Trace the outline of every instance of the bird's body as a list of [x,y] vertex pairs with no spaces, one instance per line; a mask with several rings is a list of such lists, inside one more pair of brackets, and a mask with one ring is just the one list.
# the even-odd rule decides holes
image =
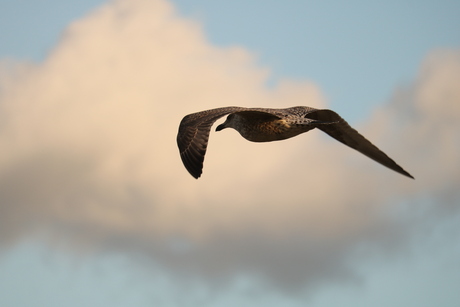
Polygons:
[[293,137],[301,133],[306,132],[314,128],[312,125],[307,125],[314,121],[307,118],[302,118],[290,113],[288,108],[285,112],[277,112],[272,110],[269,114],[266,109],[252,109],[252,111],[238,112],[230,114],[224,126],[219,126],[218,131],[224,128],[230,127],[236,130],[246,139],[253,142],[267,142],[279,140],[282,140]]
[[413,178],[410,174],[405,171],[390,158],[356,131],[349,126],[347,122],[336,113],[330,110],[320,110],[309,107],[300,106],[282,109],[230,107],[213,109],[191,114],[184,117],[181,122],[177,138],[177,142],[184,165],[193,177],[199,178],[202,172],[203,163],[211,127],[216,120],[228,114],[226,121],[217,127],[216,132],[226,128],[234,128],[246,139],[253,142],[268,142],[287,139],[316,128],[320,129],[339,141],[357,150],[378,162],[406,176]]

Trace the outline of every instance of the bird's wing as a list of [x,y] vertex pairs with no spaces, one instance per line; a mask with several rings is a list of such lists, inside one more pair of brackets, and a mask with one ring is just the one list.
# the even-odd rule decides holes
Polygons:
[[393,170],[408,177],[413,178],[410,174],[397,164],[393,160],[354,129],[341,117],[333,111],[324,109],[326,110],[318,110],[310,112],[304,117],[322,121],[331,122],[330,124],[321,124],[317,125],[317,128],[323,131],[332,137],[346,145],[358,151],[372,159]]
[[249,120],[254,120],[269,121],[277,119],[281,119],[283,116],[277,112],[276,113],[276,109],[251,108],[247,108],[239,111],[233,112],[231,113],[237,113],[239,116],[244,117]]
[[210,130],[216,120],[228,114],[238,111],[244,110],[246,108],[234,107],[223,107],[225,108],[220,108],[208,110],[187,115],[181,121],[177,137],[177,142],[179,149],[181,158],[185,167],[194,178],[199,178],[202,172],[204,157],[206,152]]

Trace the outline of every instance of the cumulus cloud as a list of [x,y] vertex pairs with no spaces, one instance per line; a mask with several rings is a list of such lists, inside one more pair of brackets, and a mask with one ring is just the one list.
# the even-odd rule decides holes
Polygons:
[[271,89],[265,85],[270,71],[258,67],[254,56],[241,47],[217,48],[208,43],[198,23],[179,17],[167,1],[119,0],[107,4],[67,28],[60,42],[42,63],[2,67],[0,82],[0,211],[0,237],[4,248],[38,232],[58,246],[65,245],[80,251],[114,250],[145,256],[172,273],[208,280],[227,280],[241,273],[250,274],[283,289],[299,288],[327,280],[356,277],[347,259],[357,246],[368,244],[383,249],[400,242],[414,221],[391,215],[391,203],[402,201],[414,204],[420,196],[447,198],[445,209],[457,213],[459,170],[453,167],[459,160],[460,57],[458,52],[435,53],[426,60],[415,83],[397,92],[391,102],[377,111],[372,119],[359,130],[416,177],[414,182],[383,167],[316,131],[286,141],[261,144],[247,142],[234,131],[212,132],[203,175],[198,182],[190,176],[182,165],[175,142],[178,125],[184,115],[201,110],[229,105],[279,107],[299,105],[327,107],[316,84],[283,80]]

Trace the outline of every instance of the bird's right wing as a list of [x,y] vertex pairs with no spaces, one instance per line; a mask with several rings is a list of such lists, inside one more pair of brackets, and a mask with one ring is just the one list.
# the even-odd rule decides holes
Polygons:
[[330,110],[325,109],[323,110],[318,110],[308,113],[306,117],[326,122],[330,122],[330,124],[321,124],[317,125],[317,128],[323,131],[332,137],[346,145],[358,151],[379,163],[403,175],[413,178],[410,174],[401,167],[394,161],[357,131],[350,126],[346,121],[335,112]]
[[208,110],[187,115],[181,121],[177,137],[177,142],[179,149],[181,158],[185,167],[194,178],[198,179],[202,173],[203,164],[208,142],[211,127],[217,119],[234,112],[243,110],[246,108],[236,107],[223,107],[225,108],[220,108]]

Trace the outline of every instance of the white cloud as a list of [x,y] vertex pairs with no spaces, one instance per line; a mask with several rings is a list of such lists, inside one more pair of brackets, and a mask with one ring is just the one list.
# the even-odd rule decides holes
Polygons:
[[300,287],[328,279],[353,277],[354,273],[347,265],[347,256],[356,246],[370,242],[380,248],[399,244],[412,221],[393,217],[388,213],[389,204],[402,200],[416,201],[421,196],[445,197],[452,200],[449,208],[457,213],[459,170],[452,166],[459,160],[458,125],[460,60],[457,52],[437,53],[427,60],[418,80],[394,98],[393,102],[378,111],[362,132],[417,178],[415,182],[388,170],[316,131],[286,141],[263,144],[248,143],[234,131],[212,132],[202,179],[195,181],[182,166],[175,142],[178,125],[183,115],[200,110],[230,105],[280,107],[299,105],[326,107],[320,92],[314,84],[283,80],[271,90],[265,86],[269,71],[258,68],[252,55],[242,48],[215,48],[206,41],[199,24],[176,16],[173,9],[166,1],[119,0],[108,4],[69,26],[60,42],[43,63],[21,67],[19,72],[4,69],[1,77],[0,172],[0,237],[5,244],[12,244],[39,231],[58,243],[70,246],[76,250],[119,250],[129,253],[142,253],[172,272],[187,273],[194,277],[227,279],[241,272],[251,273],[283,288]]

